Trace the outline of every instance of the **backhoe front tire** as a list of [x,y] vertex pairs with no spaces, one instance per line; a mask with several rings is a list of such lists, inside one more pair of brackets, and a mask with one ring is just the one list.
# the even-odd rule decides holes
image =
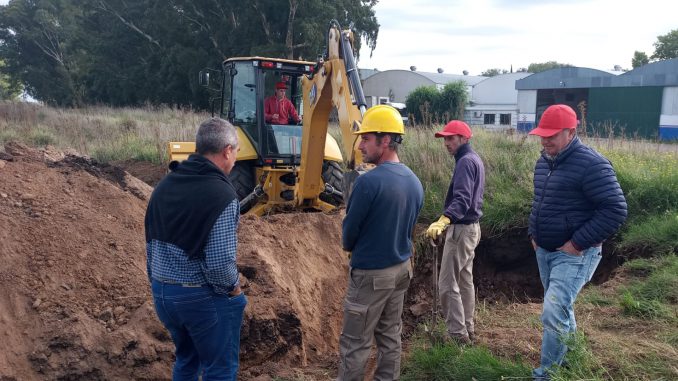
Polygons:
[[[344,172],[339,162],[325,160],[323,164],[322,178],[325,183],[330,185],[339,191],[343,193],[343,178]],[[341,205],[344,201],[343,197],[337,195],[322,193],[321,192],[320,199],[335,206]]]
[[[253,163],[250,161],[237,161],[230,174],[229,177],[236,190],[237,195],[239,200],[241,200],[250,194],[254,189],[256,185],[255,174],[255,169]],[[241,214],[245,213],[253,206],[254,202],[250,202],[246,205],[242,205],[240,210]]]

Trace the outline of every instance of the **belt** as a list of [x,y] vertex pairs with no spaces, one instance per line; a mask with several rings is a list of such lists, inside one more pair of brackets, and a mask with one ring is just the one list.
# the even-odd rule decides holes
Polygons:
[[[164,281],[156,280],[159,282],[166,284],[174,285],[187,288],[197,288],[209,286],[206,284],[201,284],[183,283],[168,281]],[[243,292],[238,284],[237,286],[233,287],[228,293],[229,296],[235,296],[239,295]]]
[[198,288],[203,287],[208,285],[204,284],[184,283],[170,281],[164,280],[159,280],[157,281],[166,284],[174,285],[182,287],[191,288]]

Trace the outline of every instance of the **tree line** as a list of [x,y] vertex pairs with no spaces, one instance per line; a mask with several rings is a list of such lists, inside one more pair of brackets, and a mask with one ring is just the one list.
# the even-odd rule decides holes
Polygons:
[[257,55],[313,61],[326,45],[325,36],[329,21],[336,18],[344,28],[352,23],[358,51],[362,42],[375,49],[379,26],[374,11],[377,0],[247,0],[12,0],[5,6],[0,6],[0,96],[6,98],[22,89],[33,98],[51,105],[73,107],[91,104],[106,104],[116,106],[136,106],[149,103],[208,108],[209,95],[198,83],[198,72],[205,67],[218,68],[225,57]]

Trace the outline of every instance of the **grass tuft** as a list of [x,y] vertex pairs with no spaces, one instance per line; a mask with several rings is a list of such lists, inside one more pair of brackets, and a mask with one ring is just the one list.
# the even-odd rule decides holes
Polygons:
[[646,319],[659,319],[673,321],[678,321],[677,307],[678,303],[678,258],[675,254],[653,259],[640,259],[631,261],[624,266],[641,278],[632,281],[624,288],[621,296],[620,303],[625,314]]
[[623,309],[623,311],[626,315],[633,316],[645,319],[656,319],[666,317],[669,312],[657,299],[639,299],[638,297],[627,291],[622,295],[620,303]]
[[568,351],[563,362],[563,366],[555,368],[551,375],[551,381],[587,380],[594,381],[607,379],[607,371],[594,355],[583,333],[578,332],[564,340],[568,347]]
[[36,129],[31,131],[28,137],[28,142],[35,146],[42,147],[55,144],[57,141],[57,139],[52,132],[42,129]]
[[[519,357],[512,359],[499,358],[493,355],[488,348],[481,346],[460,346],[454,343],[441,344],[437,343],[432,345],[426,333],[420,328],[413,340],[415,346],[403,367],[401,377],[402,381],[414,380],[418,381],[491,380],[496,380],[528,377],[532,369]],[[439,327],[435,327],[436,335],[443,337],[445,329],[443,323]]]

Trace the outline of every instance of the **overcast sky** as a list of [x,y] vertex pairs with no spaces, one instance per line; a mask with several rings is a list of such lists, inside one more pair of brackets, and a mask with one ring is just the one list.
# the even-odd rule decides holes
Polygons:
[[371,57],[368,49],[363,42],[358,66],[362,68],[393,69],[408,69],[413,64],[418,70],[433,72],[440,67],[448,74],[460,74],[467,69],[470,75],[477,75],[489,68],[510,69],[512,64],[514,71],[529,64],[551,61],[610,71],[616,65],[630,69],[634,50],[644,51],[648,56],[652,55],[657,37],[678,28],[678,2],[669,0],[622,1],[614,0],[380,0],[375,9],[377,19],[380,25],[376,48]]

